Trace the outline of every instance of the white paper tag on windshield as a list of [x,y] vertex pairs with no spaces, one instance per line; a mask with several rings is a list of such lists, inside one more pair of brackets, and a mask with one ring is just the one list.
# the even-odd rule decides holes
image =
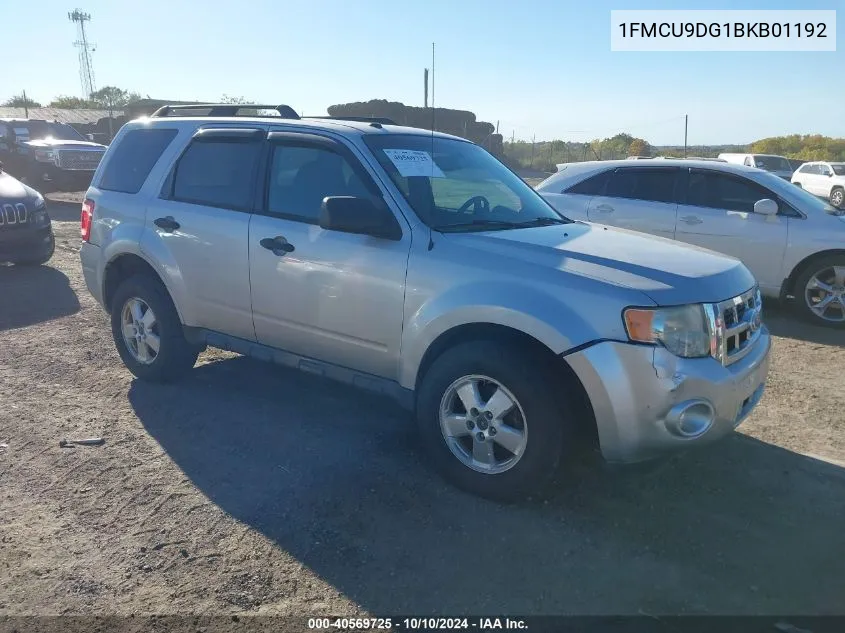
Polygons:
[[433,160],[429,152],[416,150],[388,149],[383,149],[384,153],[396,167],[402,177],[423,177],[446,178],[443,173]]

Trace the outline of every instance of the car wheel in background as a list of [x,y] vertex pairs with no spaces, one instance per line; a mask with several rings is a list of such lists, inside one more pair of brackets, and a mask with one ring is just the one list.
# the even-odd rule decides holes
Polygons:
[[137,275],[122,281],[115,293],[111,308],[111,323],[113,336],[118,352],[127,368],[137,377],[152,382],[165,382],[177,379],[193,367],[199,352],[198,348],[190,344],[185,338],[179,317],[166,289],[160,281],[147,275]]
[[478,341],[465,343],[448,350],[435,360],[421,381],[417,402],[417,420],[422,441],[434,464],[448,481],[469,492],[501,501],[514,500],[541,489],[555,470],[574,428],[573,416],[555,394],[561,393],[550,382],[549,373],[542,370],[543,365],[517,345]]
[[806,319],[816,324],[831,327],[845,328],[845,255],[830,255],[811,262],[796,279],[795,296],[798,309]]
[[831,192],[830,196],[830,200],[831,205],[838,209],[842,209],[845,204],[845,190],[841,187],[835,187]]

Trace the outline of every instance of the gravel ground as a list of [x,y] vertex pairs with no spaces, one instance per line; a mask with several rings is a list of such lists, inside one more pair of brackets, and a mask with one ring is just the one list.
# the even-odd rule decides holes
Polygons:
[[[308,615],[375,613],[635,614],[640,613],[845,614],[845,333],[814,329],[769,306],[766,322],[776,336],[769,389],[762,403],[733,438],[645,471],[585,471],[578,485],[562,480],[548,496],[509,507],[460,494],[432,474],[417,451],[409,418],[389,404],[319,379],[215,351],[205,352],[190,379],[172,387],[136,382],[117,358],[105,315],[84,289],[78,258],[78,204],[50,202],[59,247],[49,265],[37,268],[0,267],[0,615],[30,614],[235,613]],[[104,446],[60,449],[60,438],[104,436]]]

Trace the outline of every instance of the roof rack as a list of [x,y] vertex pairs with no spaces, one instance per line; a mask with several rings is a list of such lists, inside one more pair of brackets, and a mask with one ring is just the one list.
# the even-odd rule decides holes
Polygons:
[[396,122],[391,119],[384,117],[369,117],[347,116],[305,116],[301,118],[315,119],[332,120],[368,123],[375,123],[385,125],[397,125]]
[[[273,110],[279,113],[279,118],[290,119],[300,119],[299,115],[288,105],[238,104],[215,104],[211,103],[201,104],[185,105],[163,105],[150,116],[157,118],[171,116],[180,116],[186,111],[191,113],[185,116],[222,117],[257,116],[253,114],[238,114],[244,110]],[[193,111],[202,111],[208,111],[199,113]]]

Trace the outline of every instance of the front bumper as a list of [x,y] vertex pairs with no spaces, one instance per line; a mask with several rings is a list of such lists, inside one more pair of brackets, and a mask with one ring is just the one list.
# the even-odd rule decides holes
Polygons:
[[84,191],[90,186],[95,170],[68,170],[60,168],[53,164],[36,162],[30,168],[31,185],[36,189],[74,191]]
[[21,229],[0,231],[0,262],[12,262],[24,260],[37,260],[47,256],[52,253],[55,246],[51,225],[42,228],[34,229]]
[[[709,443],[731,433],[750,413],[760,400],[769,368],[771,340],[764,326],[753,349],[742,359],[726,367],[713,358],[679,358],[664,348],[609,341],[600,343],[565,357],[586,390],[594,411],[601,451],[606,461],[624,463],[639,462],[695,445]],[[711,418],[710,425],[693,435],[680,433],[678,419],[682,411],[692,411],[688,419]]]

